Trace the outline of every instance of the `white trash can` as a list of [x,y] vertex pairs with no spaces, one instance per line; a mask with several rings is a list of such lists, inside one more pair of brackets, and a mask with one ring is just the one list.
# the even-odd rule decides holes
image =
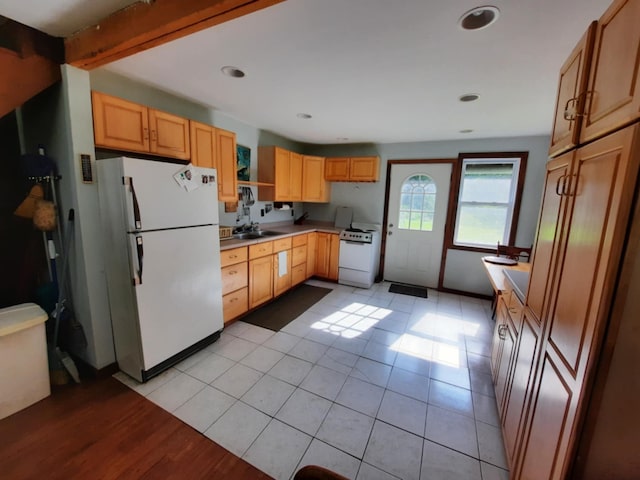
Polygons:
[[49,316],[37,305],[32,303],[26,303],[6,308],[0,309],[0,420],[29,406],[50,395],[50,386],[45,328],[44,323]]

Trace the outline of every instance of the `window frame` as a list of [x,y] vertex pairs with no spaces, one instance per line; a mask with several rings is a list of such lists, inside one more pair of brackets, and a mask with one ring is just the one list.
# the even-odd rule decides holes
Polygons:
[[[513,197],[513,204],[511,212],[511,219],[508,236],[508,244],[513,245],[515,241],[526,172],[528,152],[486,152],[481,153],[460,153],[454,169],[452,181],[452,206],[449,210],[447,221],[448,227],[445,233],[445,249],[472,251],[484,253],[495,253],[497,247],[490,247],[456,244],[455,238],[460,200],[460,192],[462,183],[463,165],[469,161],[477,160],[481,163],[497,163],[508,160],[516,160],[518,170]],[[491,162],[492,158],[495,162]]]
[[[425,176],[428,180],[428,184],[433,184],[434,188],[434,193],[426,192],[422,194],[423,196],[430,195],[434,197],[434,209],[430,212],[432,216],[430,229],[426,230],[422,228],[423,220],[423,216],[426,211],[424,210],[420,210],[421,218],[421,229],[414,229],[410,228],[411,222],[411,214],[414,212],[412,204],[408,211],[409,215],[409,228],[404,228],[400,226],[400,219],[396,228],[403,230],[418,232],[433,232],[434,227],[436,206],[435,202],[437,194],[437,187],[432,177],[424,173],[414,174],[409,176],[403,181],[400,192],[400,198],[398,201],[399,206],[398,217],[399,219],[403,211],[407,212],[407,210],[403,210],[402,205],[402,196],[404,193],[402,190],[405,184],[411,179],[417,176]],[[413,200],[414,193],[410,191],[411,200]],[[418,213],[418,210],[414,211]]]

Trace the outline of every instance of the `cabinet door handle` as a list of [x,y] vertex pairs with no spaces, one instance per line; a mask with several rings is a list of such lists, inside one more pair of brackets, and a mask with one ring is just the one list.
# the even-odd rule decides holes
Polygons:
[[229,273],[227,274],[231,275],[235,275],[239,272],[235,271],[229,271]]
[[[578,176],[577,174],[573,174],[568,176],[567,186],[566,191],[563,191],[564,194],[568,196],[575,196],[576,192],[577,192]],[[576,181],[571,181],[574,180]]]
[[[564,181],[566,180],[567,175],[563,173],[557,180],[555,191],[558,196],[562,196],[564,193],[564,189],[565,185]],[[561,180],[563,182],[562,185],[562,192],[560,189],[560,184]]]
[[498,330],[498,335],[501,340],[506,340],[506,330],[507,326],[505,325],[500,325],[499,329]]
[[157,134],[156,130],[152,130],[151,133],[151,140],[155,142],[156,140],[157,142]]
[[[579,97],[574,97],[567,100],[564,110],[563,114],[563,118],[568,121],[573,121],[578,116],[576,106],[575,106],[577,102]],[[570,106],[571,103],[571,108]]]
[[148,128],[145,127],[143,130],[143,138],[144,140],[148,140],[149,138],[149,132]]

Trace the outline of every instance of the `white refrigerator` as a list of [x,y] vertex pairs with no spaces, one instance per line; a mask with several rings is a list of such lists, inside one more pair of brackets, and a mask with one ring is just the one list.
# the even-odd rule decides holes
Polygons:
[[[186,165],[121,157],[96,161],[101,219],[104,233],[104,257],[116,357],[120,369],[135,379],[144,382],[217,339],[223,326],[218,219],[217,184],[216,170],[191,166],[190,175],[184,173]],[[176,177],[184,183],[179,184]]]

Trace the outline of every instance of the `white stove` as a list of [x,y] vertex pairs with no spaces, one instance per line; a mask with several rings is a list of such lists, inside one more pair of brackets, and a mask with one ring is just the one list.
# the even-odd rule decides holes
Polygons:
[[373,284],[378,271],[380,248],[380,225],[359,223],[353,222],[351,227],[342,231],[340,237],[339,270],[338,283],[363,288],[370,288]]

